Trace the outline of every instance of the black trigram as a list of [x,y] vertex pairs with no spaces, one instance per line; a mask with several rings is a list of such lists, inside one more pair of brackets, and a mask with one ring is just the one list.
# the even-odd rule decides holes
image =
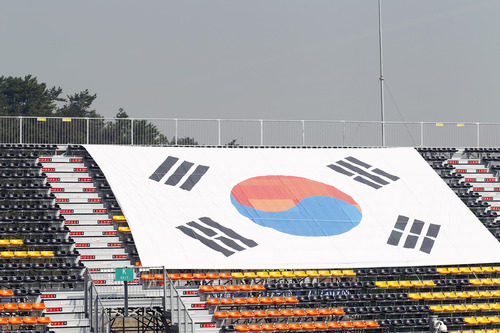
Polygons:
[[370,165],[351,156],[349,156],[342,160],[337,161],[336,164],[331,164],[327,166],[337,172],[350,177],[354,176],[354,180],[376,189],[382,188],[380,187],[390,184],[390,181],[396,181],[400,178],[378,168],[374,168]]
[[221,253],[227,257],[233,255],[236,251],[240,252],[247,248],[245,247],[252,248],[258,245],[255,241],[242,236],[233,230],[222,225],[207,217],[202,217],[198,219],[202,224],[194,221],[175,227],[188,236],[199,241],[211,249]]
[[[184,161],[178,165],[174,172],[166,179],[165,184],[175,186],[188,174],[194,163],[188,161]],[[195,186],[207,171],[209,168],[208,166],[198,165],[188,176],[179,188],[189,191]],[[149,178],[150,179],[155,181],[160,182],[163,177],[171,170],[174,165],[178,162],[179,158],[171,156],[168,156],[165,160],[154,172]]]
[[[395,246],[399,245],[401,239],[404,238],[404,234],[406,234],[406,238],[403,245],[404,248],[415,249],[420,238],[426,222],[415,219],[412,224],[410,229],[407,233],[405,230],[409,222],[409,218],[405,216],[399,215],[392,231],[388,239],[387,244]],[[440,230],[440,225],[429,223],[427,229],[426,233],[420,245],[420,251],[424,252],[428,254],[432,251],[433,246]]]

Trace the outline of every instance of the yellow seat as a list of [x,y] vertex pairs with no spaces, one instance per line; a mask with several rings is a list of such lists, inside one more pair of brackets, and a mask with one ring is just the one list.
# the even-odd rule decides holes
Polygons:
[[490,304],[490,309],[493,310],[500,310],[500,303],[494,303]]
[[442,312],[443,310],[443,308],[439,305],[432,305],[431,307],[430,305],[430,310],[434,312]]
[[482,284],[480,279],[470,279],[469,282],[472,285],[480,285]]
[[500,278],[494,278],[496,279],[492,279],[493,284],[498,285],[500,285]]
[[488,266],[483,266],[482,268],[481,266],[482,272],[487,273],[492,273],[496,271],[492,268],[494,267]]
[[356,273],[352,270],[343,270],[342,272],[344,276],[356,276]]
[[456,292],[455,294],[457,298],[468,298],[470,297],[467,292]]
[[500,291],[498,290],[494,290],[496,291],[490,291],[492,296],[495,297],[500,297]]
[[273,272],[269,272],[270,277],[274,278],[278,278],[282,277],[282,275],[280,271],[271,271]]
[[126,221],[126,218],[123,216],[113,216],[113,221]]
[[231,275],[232,278],[244,278],[244,274],[241,272],[232,272]]
[[491,330],[486,330],[486,333],[499,333],[499,330],[493,329]]
[[282,273],[282,277],[287,278],[293,278],[294,276],[294,272],[292,271],[283,271]]
[[432,287],[437,285],[435,283],[433,280],[424,280],[423,282],[424,286]]
[[414,300],[418,300],[422,299],[421,295],[418,293],[409,293],[408,296],[409,298]]
[[262,278],[269,278],[269,273],[264,271],[259,271],[261,272],[257,272],[257,277]]
[[475,317],[465,317],[464,320],[465,323],[468,324],[473,325],[479,323],[477,322]]
[[443,305],[442,307],[443,311],[447,311],[449,312],[451,311],[455,311],[455,309],[453,305]]
[[41,255],[42,254],[38,251],[28,251],[28,257],[40,257]]
[[480,324],[487,324],[491,323],[488,317],[484,317],[485,316],[481,317],[476,317],[476,321]]
[[412,284],[413,281],[400,281],[400,287],[403,287],[408,288],[413,286],[413,282]]
[[472,292],[467,292],[468,297],[474,298],[479,297],[481,297],[479,293],[476,291],[470,291]]
[[318,277],[319,275],[317,271],[315,270],[310,270],[306,271],[307,276],[310,277]]
[[415,287],[423,287],[424,285],[424,283],[422,281],[418,280],[413,280],[415,281],[410,281],[412,282],[412,286]]
[[381,288],[387,288],[388,286],[387,282],[385,281],[376,281],[375,284],[376,287]]
[[467,311],[477,311],[479,309],[477,305],[478,304],[466,304],[466,307]]
[[26,251],[15,251],[14,254],[15,257],[27,257],[28,255]]
[[459,272],[460,270],[460,274],[461,273],[467,274],[472,273],[472,272],[469,267],[460,267]]
[[457,305],[454,305],[454,311],[466,311],[467,309],[465,305],[461,304]]
[[439,267],[437,269],[436,267],[436,272],[439,274],[449,274],[449,272],[447,268],[443,267],[444,268]]
[[11,251],[2,251],[0,254],[1,257],[8,258],[14,257],[14,253]]
[[257,274],[256,276],[255,272],[244,272],[244,278],[257,278]]
[[6,246],[10,245],[10,241],[7,239],[0,239],[0,246]]
[[448,272],[452,274],[456,274],[460,273],[460,269],[457,267],[449,267],[448,270]]
[[306,275],[305,271],[294,271],[294,277],[307,277],[307,273]]
[[387,283],[388,287],[395,288],[401,287],[400,286],[399,281],[388,281]]
[[483,285],[490,285],[494,284],[492,280],[493,279],[486,278],[485,279],[481,279],[482,286]]
[[343,276],[343,274],[341,270],[332,270],[331,273],[332,276]]
[[496,266],[492,267],[492,269],[496,272],[500,272],[500,266]]
[[474,273],[481,273],[482,271],[481,267],[471,267],[471,271]]
[[497,316],[491,316],[493,317],[488,317],[488,319],[489,319],[491,323],[500,323],[500,318]]
[[430,293],[420,293],[421,298],[424,299],[433,299],[433,295]]
[[479,293],[479,297],[483,297],[487,298],[492,297],[492,296],[491,292],[487,291],[480,291]]
[[120,226],[119,228],[118,226],[118,231],[121,232],[131,232],[130,227],[126,226]]
[[450,299],[457,298],[456,294],[453,292],[445,292],[444,294],[445,298]]
[[331,276],[330,271],[328,270],[319,270],[318,273],[320,277],[327,277]]
[[489,304],[483,303],[479,304],[477,304],[479,310],[490,310]]
[[24,243],[22,239],[12,239],[8,242],[10,242],[10,245],[23,245]]
[[443,293],[441,292],[434,292],[436,293],[432,293],[433,297],[433,299],[444,299],[445,297]]
[[54,257],[54,255],[53,251],[41,251],[40,253],[42,257]]

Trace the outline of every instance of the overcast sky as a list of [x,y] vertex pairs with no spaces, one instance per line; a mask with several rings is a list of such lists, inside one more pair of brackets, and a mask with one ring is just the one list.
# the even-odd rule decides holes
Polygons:
[[[0,6],[0,75],[34,75],[50,85],[62,86],[67,94],[87,89],[99,96],[94,105],[99,113],[112,117],[121,106],[133,117],[225,118],[377,120],[380,116],[378,70],[377,0],[233,0],[133,1],[129,0],[83,1],[42,1],[3,1]],[[384,57],[386,85],[386,120],[465,121],[500,121],[500,0],[383,0]]]

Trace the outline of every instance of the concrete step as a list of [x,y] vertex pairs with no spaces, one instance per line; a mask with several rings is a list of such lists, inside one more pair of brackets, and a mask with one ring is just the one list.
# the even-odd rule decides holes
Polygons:
[[83,163],[56,163],[46,162],[41,164],[43,165],[42,169],[42,172],[61,173],[72,173],[74,174],[87,173],[88,171],[86,167]]
[[109,257],[109,259],[113,259],[113,258],[109,256],[117,255],[121,255],[125,254],[125,252],[123,248],[96,248],[78,247],[78,252],[82,255],[101,255]]
[[[70,231],[70,235],[76,242],[80,242],[79,238],[84,237],[102,237],[115,236],[119,233],[118,232],[114,230],[102,230],[100,231],[96,230],[90,231],[86,231],[72,230],[74,231]],[[99,226],[93,226],[97,229],[99,229]],[[89,226],[84,226],[87,227]]]
[[69,318],[65,313],[64,316],[55,316],[53,319],[52,316],[48,316],[50,317],[52,321],[49,325],[49,329],[52,330],[57,328],[59,332],[71,332],[67,329],[72,328],[80,328],[89,327],[89,323],[88,319],[84,318],[85,319],[75,318]]
[[79,189],[95,187],[92,181],[82,182],[70,182],[52,181],[51,183],[50,181],[52,187],[63,188],[65,189],[64,192],[76,192],[83,191]]
[[82,204],[66,203],[59,203],[60,208],[63,209],[72,209],[76,210],[81,209],[91,210],[98,209],[104,209],[104,205],[101,203],[86,203]]
[[54,156],[40,156],[37,161],[43,163],[41,164],[48,163],[83,163],[83,158],[78,156],[57,155],[52,155]]
[[[115,231],[114,226],[111,224],[104,224],[88,225],[68,224],[67,226],[70,231],[91,232],[100,232],[98,233],[109,231]],[[100,234],[96,236],[103,235],[101,234]]]
[[60,198],[79,199],[84,199],[95,198],[99,198],[99,194],[98,193],[86,192],[73,193],[65,192],[56,192],[54,194],[56,198]]
[[76,215],[93,215],[95,216],[100,214],[107,213],[107,209],[103,208],[85,208],[80,205],[78,208],[70,208],[72,207],[64,208],[60,209],[60,214],[64,215],[66,217],[70,217]]
[[[86,265],[86,262],[93,261],[97,262],[100,261],[108,261],[112,260],[121,261],[126,261],[130,266],[130,260],[128,254],[124,253],[124,249],[85,249],[79,248],[78,250],[80,253],[79,259]],[[114,252],[119,250],[122,253],[108,253],[110,252]],[[89,253],[83,253],[81,252],[88,252]]]
[[[92,193],[97,192],[97,190],[93,184],[89,184],[82,186],[69,186],[63,187],[56,183],[52,184],[51,192],[54,193]],[[82,185],[80,184],[75,184],[78,185]]]
[[78,290],[74,291],[43,291],[38,299],[38,302],[43,301],[43,302],[57,300],[83,300],[84,296],[84,291],[82,290]]
[[128,260],[111,260],[105,261],[107,260],[103,260],[99,261],[85,261],[83,262],[86,267],[90,269],[107,268],[111,268],[130,267],[132,263]]
[[76,179],[68,181],[71,182],[78,181],[79,178],[88,178],[90,177],[89,173],[85,171],[77,172],[72,171],[68,172],[52,172],[46,171],[45,173],[48,179],[49,178],[60,178],[62,182],[64,178],[65,179]]
[[64,196],[60,196],[55,199],[55,202],[59,204],[59,205],[63,204],[72,205],[83,205],[98,204],[102,203],[102,198],[96,197],[98,196],[92,197],[71,198],[69,198]]

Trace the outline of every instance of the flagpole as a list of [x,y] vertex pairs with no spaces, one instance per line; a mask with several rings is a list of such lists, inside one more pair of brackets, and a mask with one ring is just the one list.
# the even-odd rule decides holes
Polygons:
[[379,59],[380,61],[379,66],[380,74],[379,78],[380,86],[380,90],[381,124],[381,130],[382,146],[386,146],[385,137],[385,126],[384,122],[385,120],[384,97],[384,87],[383,64],[383,58],[382,35],[382,26],[381,19],[382,21],[381,8],[381,0],[378,0],[378,26],[379,32],[378,30],[379,40]]

